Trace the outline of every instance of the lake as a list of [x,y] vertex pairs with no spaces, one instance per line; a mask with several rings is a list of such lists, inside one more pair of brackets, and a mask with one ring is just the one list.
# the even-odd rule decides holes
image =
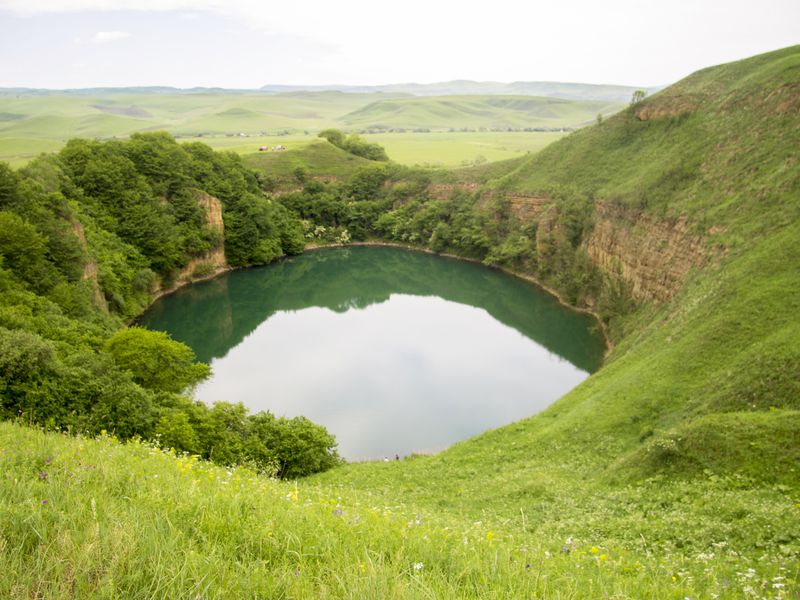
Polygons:
[[210,363],[214,376],[194,390],[194,398],[210,403],[217,401],[242,402],[252,411],[267,410],[279,416],[304,416],[326,427],[337,438],[340,453],[348,460],[374,459],[437,451],[481,432],[536,414],[599,368],[606,347],[593,317],[570,310],[535,285],[493,269],[464,261],[390,247],[349,247],[314,250],[265,267],[235,271],[206,282],[193,284],[157,301],[138,321],[142,326],[164,331],[193,348],[199,360]]

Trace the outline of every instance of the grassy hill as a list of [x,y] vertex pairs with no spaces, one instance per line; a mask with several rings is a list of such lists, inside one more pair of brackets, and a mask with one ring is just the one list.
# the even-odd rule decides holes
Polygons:
[[[171,597],[460,598],[789,598],[797,596],[800,570],[800,302],[800,156],[800,47],[794,47],[701,71],[600,124],[572,134],[534,156],[453,174],[451,182],[486,181],[485,197],[550,200],[551,206],[533,221],[504,223],[517,236],[519,226],[542,243],[576,231],[570,256],[592,261],[624,284],[645,276],[642,286],[663,286],[675,256],[701,254],[708,258],[670,281],[667,296],[641,296],[614,329],[616,344],[604,367],[541,414],[465,441],[437,455],[394,462],[349,465],[295,484],[274,482],[241,469],[228,471],[140,444],[119,445],[104,434],[92,440],[43,433],[11,423],[0,426],[0,459],[8,484],[0,487],[0,595]],[[642,253],[650,273],[632,267]],[[646,242],[663,234],[663,243],[651,249]]]
[[590,101],[574,101],[552,98],[525,96],[443,96],[384,99],[378,100],[341,117],[342,123],[347,126],[371,129],[414,128],[444,129],[451,128],[576,128],[592,122],[598,114],[610,114],[620,109],[621,104],[616,102]]
[[316,139],[300,147],[281,152],[256,153],[246,154],[242,161],[249,167],[257,170],[282,183],[291,182],[298,187],[300,183],[295,176],[297,168],[309,174],[321,174],[326,178],[337,178],[346,179],[360,166],[368,165],[374,162],[354,155],[332,145],[325,140]]

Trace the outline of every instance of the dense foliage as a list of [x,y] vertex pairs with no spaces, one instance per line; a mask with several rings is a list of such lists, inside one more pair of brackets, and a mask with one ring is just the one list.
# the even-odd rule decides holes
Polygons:
[[0,162],[0,415],[50,427],[94,434],[107,429],[123,439],[138,436],[230,464],[245,462],[289,478],[325,469],[338,462],[334,440],[325,430],[304,419],[277,419],[269,414],[249,415],[241,405],[219,404],[211,408],[180,395],[209,374],[209,366],[197,363],[190,349],[163,334],[137,329],[120,329],[122,323],[141,312],[159,288],[167,287],[189,262],[222,245],[221,232],[211,224],[198,198],[205,193],[221,200],[226,257],[230,265],[263,264],[285,254],[301,252],[304,243],[301,224],[287,209],[263,196],[258,175],[244,167],[236,155],[215,152],[201,144],[178,145],[167,133],[136,134],[126,141],[71,140],[59,154],[41,157],[17,173]]
[[345,135],[343,132],[337,129],[327,129],[319,133],[319,137],[326,139],[335,146],[352,154],[369,160],[382,161],[388,161],[389,159],[383,147],[377,144],[368,142],[356,134]]

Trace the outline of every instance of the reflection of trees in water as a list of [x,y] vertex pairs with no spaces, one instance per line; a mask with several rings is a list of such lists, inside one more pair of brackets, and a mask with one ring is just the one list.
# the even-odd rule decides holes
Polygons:
[[210,281],[187,287],[156,303],[140,321],[148,327],[169,331],[174,338],[189,344],[203,361],[223,356],[270,316],[279,311],[294,311],[312,307],[323,307],[341,313],[386,301],[393,294],[440,297],[446,300],[484,309],[498,321],[513,328],[581,369],[591,372],[599,367],[604,349],[602,337],[594,330],[592,317],[567,310],[549,295],[525,282],[480,265],[393,248],[360,247],[314,251],[265,267],[234,272]]

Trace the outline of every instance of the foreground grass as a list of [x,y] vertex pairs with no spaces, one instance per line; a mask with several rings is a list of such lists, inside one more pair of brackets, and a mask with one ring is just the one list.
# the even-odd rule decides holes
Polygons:
[[[796,583],[797,566],[771,547],[742,550],[711,535],[705,550],[688,552],[641,537],[639,542],[625,542],[606,531],[618,525],[607,511],[627,495],[627,506],[645,487],[589,502],[587,497],[565,508],[565,516],[583,515],[599,529],[592,535],[565,537],[562,531],[532,533],[529,517],[497,518],[488,508],[484,519],[464,519],[446,511],[421,511],[403,503],[400,491],[392,501],[306,482],[279,482],[243,469],[226,469],[139,443],[119,444],[111,436],[85,440],[2,422],[0,426],[0,596],[6,598],[196,598],[266,597],[275,598],[593,598],[608,596],[617,598],[750,597],[786,597]],[[780,530],[791,501],[776,502],[779,490],[742,494],[732,479],[699,486],[675,483],[641,503],[639,519],[660,502],[684,502],[682,522],[708,515],[718,503],[735,494],[738,506]],[[557,529],[569,530],[568,521]]]

